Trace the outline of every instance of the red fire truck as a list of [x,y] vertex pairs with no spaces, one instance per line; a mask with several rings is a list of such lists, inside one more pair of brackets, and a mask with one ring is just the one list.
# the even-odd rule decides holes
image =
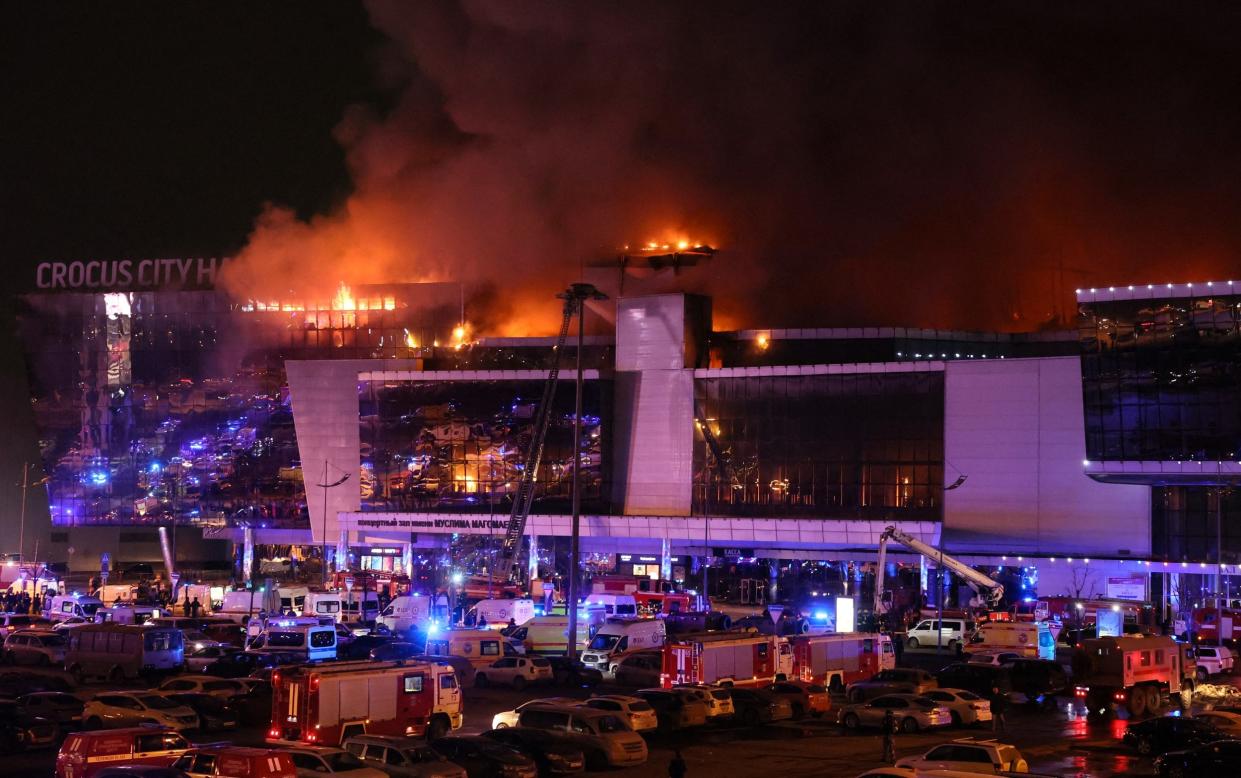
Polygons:
[[796,635],[789,638],[793,653],[793,669],[791,677],[802,681],[818,683],[842,691],[849,683],[870,678],[881,670],[895,668],[895,657],[891,640],[888,635],[873,633],[830,633],[814,635]]
[[787,640],[773,635],[735,632],[731,633],[703,633],[678,636],[664,645],[663,652],[661,682],[664,687],[689,683],[708,684],[723,683],[741,686],[756,686],[773,682],[778,676],[791,677],[793,664],[791,648]]
[[1195,664],[1189,656],[1189,647],[1168,637],[1125,637],[1084,639],[1073,657],[1073,675],[1076,696],[1085,701],[1089,711],[1093,713],[1108,711],[1121,704],[1136,718],[1147,712],[1156,714],[1163,708],[1165,693],[1187,708],[1192,696]]
[[640,612],[652,615],[680,612],[688,612],[692,606],[692,599],[689,594],[675,591],[673,583],[669,581],[633,576],[604,576],[595,579],[592,583],[592,593],[607,594],[628,594],[633,596]]
[[273,673],[273,720],[267,735],[268,742],[337,746],[347,737],[364,734],[439,737],[462,725],[462,698],[457,678],[451,666],[442,663],[357,661],[283,668]]

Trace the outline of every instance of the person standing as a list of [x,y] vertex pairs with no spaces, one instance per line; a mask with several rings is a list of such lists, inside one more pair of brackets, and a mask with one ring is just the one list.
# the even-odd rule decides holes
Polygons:
[[684,778],[687,774],[687,765],[679,749],[675,749],[673,758],[669,761],[668,772],[669,778]]
[[992,716],[992,727],[994,732],[1006,732],[1006,711],[1009,703],[1007,695],[1001,692],[997,687],[993,687],[990,699],[990,704]]
[[896,760],[895,743],[895,735],[898,724],[894,713],[892,709],[888,709],[884,715],[882,728],[883,744],[883,752],[882,759],[885,764],[895,764]]
[[197,597],[195,597],[188,607],[190,611],[189,615],[197,619],[202,606]]

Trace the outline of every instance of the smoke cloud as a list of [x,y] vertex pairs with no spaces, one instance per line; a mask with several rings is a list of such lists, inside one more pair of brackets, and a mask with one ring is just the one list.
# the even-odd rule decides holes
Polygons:
[[724,250],[705,268],[686,275],[687,287],[715,295],[718,325],[765,326],[889,324],[962,328],[1034,329],[1056,316],[1071,317],[1073,286],[1223,278],[1235,269],[1239,238],[1229,224],[1241,202],[1241,109],[1235,99],[1241,71],[1232,52],[1237,24],[1155,4],[1014,4],[731,3],[368,0],[372,23],[390,42],[377,56],[376,77],[400,91],[390,111],[353,106],[336,128],[354,179],[355,190],[338,209],[303,222],[277,204],[266,209],[226,279],[239,294],[386,281],[460,280],[471,290],[471,315],[499,335],[550,331],[559,309],[550,296],[581,275],[581,264],[647,240],[707,242]]

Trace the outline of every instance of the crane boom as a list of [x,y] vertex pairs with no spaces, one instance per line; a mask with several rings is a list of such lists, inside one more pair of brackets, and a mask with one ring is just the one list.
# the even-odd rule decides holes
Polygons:
[[900,531],[895,526],[888,526],[880,536],[878,555],[878,569],[876,573],[874,606],[876,614],[886,613],[887,607],[882,603],[887,545],[889,541],[894,541],[952,571],[965,580],[978,595],[971,603],[972,606],[986,605],[990,607],[996,606],[1003,596],[1004,590],[1003,585],[978,571],[961,561],[928,544]]
[[503,581],[509,580],[521,547],[524,530],[532,505],[538,470],[541,463],[547,432],[550,425],[553,404],[560,371],[560,357],[566,342],[571,321],[580,304],[579,300],[567,297],[564,304],[562,324],[552,351],[551,363],[536,416],[530,442],[514,496],[508,523],[493,577]]

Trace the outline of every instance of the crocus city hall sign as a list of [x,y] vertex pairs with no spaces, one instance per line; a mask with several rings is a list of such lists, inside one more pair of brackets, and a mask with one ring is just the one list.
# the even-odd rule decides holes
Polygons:
[[187,258],[183,259],[102,260],[40,263],[36,269],[36,287],[40,290],[118,290],[178,288],[183,289],[211,289],[214,285],[218,272],[225,262],[225,258]]

